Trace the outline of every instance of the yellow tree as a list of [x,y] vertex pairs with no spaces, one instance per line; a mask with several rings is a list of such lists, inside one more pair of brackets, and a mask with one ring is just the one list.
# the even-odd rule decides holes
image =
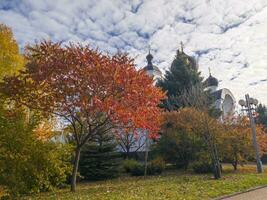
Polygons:
[[[231,163],[236,171],[238,164],[241,164],[249,159],[253,158],[255,153],[252,142],[251,127],[250,129],[249,120],[245,117],[238,117],[234,119],[228,119],[224,121],[223,128],[221,134],[221,139],[219,142],[219,148],[221,153],[224,160]],[[256,127],[257,139],[259,146],[261,154],[266,152],[267,144],[267,136],[262,126],[258,125]]]
[[11,75],[21,69],[23,68],[24,62],[23,56],[19,54],[19,48],[17,43],[13,36],[12,30],[4,24],[0,24],[0,81],[4,76]]

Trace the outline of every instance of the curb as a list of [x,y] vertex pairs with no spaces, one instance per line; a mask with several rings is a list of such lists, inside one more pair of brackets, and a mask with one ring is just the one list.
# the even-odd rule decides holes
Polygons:
[[242,192],[237,192],[232,194],[219,197],[218,197],[211,200],[221,200],[232,197],[242,194],[246,193],[260,189],[267,187],[267,185],[262,185],[264,186],[260,186],[253,188],[247,190]]

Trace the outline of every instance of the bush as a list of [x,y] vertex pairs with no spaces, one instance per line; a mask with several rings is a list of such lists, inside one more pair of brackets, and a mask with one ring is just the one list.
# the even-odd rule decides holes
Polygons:
[[[144,174],[145,168],[144,164],[142,164],[134,160],[125,160],[124,167],[126,171],[130,172],[132,176],[143,176]],[[147,167],[147,173],[148,175],[152,175],[161,174],[162,172],[165,168],[165,163],[163,159],[161,158],[156,158],[149,163]]]
[[130,173],[132,169],[138,165],[139,165],[139,162],[133,159],[127,159],[123,161],[123,167],[126,173]]
[[164,158],[159,157],[155,159],[150,162],[148,166],[148,174],[150,175],[161,174],[164,169],[165,169],[166,165],[164,160],[162,159]]
[[130,170],[131,175],[134,176],[143,176],[144,174],[145,169],[144,165],[143,165],[139,163],[138,164],[133,166]]
[[163,129],[164,133],[159,140],[154,146],[153,150],[157,157],[158,156],[163,157],[166,162],[175,165],[176,169],[184,168],[182,169],[187,169],[189,164],[195,160],[196,160],[196,155],[202,147],[203,143],[201,139],[200,138],[192,137],[192,134],[190,134],[186,132],[175,128],[175,126],[172,126],[170,119],[166,119],[165,124],[164,126],[163,124]]
[[206,173],[212,173],[213,171],[213,165],[209,162],[201,161],[197,161],[193,163],[192,166],[194,172],[197,173],[201,174]]
[[7,191],[8,195],[11,199],[15,199],[22,195],[50,190],[65,183],[67,176],[71,172],[70,157],[70,148],[64,148],[68,146],[56,144],[52,142],[41,141],[37,139],[34,131],[38,122],[33,116],[30,122],[26,120],[23,110],[7,110],[0,107],[0,183]]

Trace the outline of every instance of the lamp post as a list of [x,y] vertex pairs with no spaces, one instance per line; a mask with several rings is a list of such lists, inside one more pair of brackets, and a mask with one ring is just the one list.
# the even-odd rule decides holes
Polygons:
[[253,98],[250,98],[248,94],[245,95],[245,100],[239,100],[239,104],[241,105],[242,109],[242,111],[246,111],[248,114],[250,121],[250,125],[252,130],[252,134],[253,144],[255,151],[256,155],[257,171],[258,173],[262,173],[263,171],[262,163],[260,159],[259,148],[257,142],[256,135],[256,131],[255,120],[253,115],[253,111],[255,111],[255,108],[258,103],[258,100]]

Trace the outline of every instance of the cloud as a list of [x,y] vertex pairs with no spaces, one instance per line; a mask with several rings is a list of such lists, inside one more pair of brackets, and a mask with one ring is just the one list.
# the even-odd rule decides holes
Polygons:
[[198,56],[200,68],[203,76],[207,76],[209,66],[213,75],[220,80],[221,87],[227,87],[233,92],[237,99],[243,97],[245,93],[249,93],[263,102],[267,104],[267,81],[262,81],[267,79],[267,0],[252,0],[248,1],[240,0],[135,0],[131,1],[125,0],[78,0],[74,1],[68,0],[45,0],[41,1],[31,0],[1,0],[0,5],[0,21],[12,27],[21,48],[26,44],[45,38],[56,41],[89,43],[94,47],[98,47],[105,52],[115,53],[118,49],[127,51],[134,57],[139,68],[145,65],[145,57],[147,53],[148,45],[151,45],[155,63],[163,70],[167,70],[174,57],[180,41],[185,42],[185,52],[190,55]]

